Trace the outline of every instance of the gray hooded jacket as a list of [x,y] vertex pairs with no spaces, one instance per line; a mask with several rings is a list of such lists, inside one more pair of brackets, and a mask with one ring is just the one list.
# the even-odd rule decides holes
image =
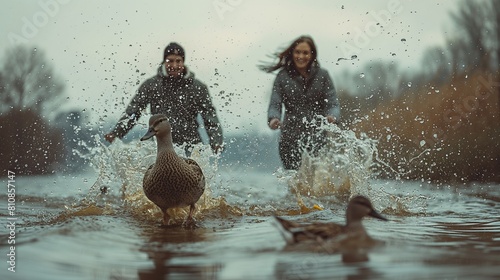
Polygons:
[[[282,120],[282,133],[285,134],[289,131],[294,131],[294,133],[303,133],[305,125],[304,119],[310,122],[318,115],[324,116],[331,115],[338,119],[340,118],[340,108],[335,88],[328,72],[316,65],[312,65],[310,74],[307,78],[303,78],[298,72],[291,67],[282,69],[277,75],[273,86],[270,104],[268,110],[268,121],[274,118]],[[283,118],[282,117],[282,109],[284,105],[285,110]]]
[[165,114],[168,118],[172,126],[172,132],[173,142],[179,145],[186,143],[192,144],[201,142],[201,138],[198,132],[199,125],[197,121],[198,114],[202,117],[206,131],[209,137],[210,144],[213,150],[216,145],[222,145],[223,140],[222,129],[206,85],[194,78],[194,74],[187,70],[182,78],[173,78],[167,76],[163,65],[158,68],[157,75],[143,82],[139,88],[137,93],[133,98],[115,127],[113,132],[117,137],[121,138],[129,131],[133,128],[145,108],[149,103],[152,114]]

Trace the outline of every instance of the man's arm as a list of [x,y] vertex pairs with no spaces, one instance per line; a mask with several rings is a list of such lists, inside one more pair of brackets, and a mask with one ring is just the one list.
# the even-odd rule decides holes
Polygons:
[[217,116],[216,110],[213,104],[207,88],[204,84],[200,84],[198,88],[199,89],[200,113],[202,117],[206,131],[207,132],[212,150],[216,153],[222,148],[223,144],[223,134],[222,127]]
[[135,125],[140,117],[142,112],[150,101],[147,92],[147,90],[143,84],[139,89],[137,94],[133,98],[120,118],[114,128],[111,132],[105,135],[105,139],[110,142],[113,142],[116,137],[123,138]]

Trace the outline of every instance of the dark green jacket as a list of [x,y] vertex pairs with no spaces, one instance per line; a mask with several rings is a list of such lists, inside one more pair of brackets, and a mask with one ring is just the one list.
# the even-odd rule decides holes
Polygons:
[[[274,118],[282,119],[282,133],[285,134],[289,131],[296,133],[304,132],[304,119],[310,121],[314,119],[316,115],[325,116],[330,115],[340,119],[340,108],[335,88],[328,72],[316,65],[312,65],[309,77],[305,79],[292,67],[283,69],[278,73],[273,86],[270,104],[268,110],[268,121]],[[282,116],[282,108],[284,107],[284,113]]]
[[186,69],[185,75],[181,78],[173,78],[166,76],[162,70],[163,66],[159,66],[157,75],[145,81],[139,88],[138,92],[133,98],[115,127],[113,132],[117,137],[121,138],[129,131],[133,128],[145,108],[149,104],[152,114],[164,114],[168,117],[172,127],[172,135],[174,143],[180,145],[187,143],[193,144],[202,142],[198,130],[199,125],[197,121],[198,114],[203,119],[203,123],[210,140],[210,144],[213,149],[215,145],[222,145],[223,141],[222,129],[206,85],[194,78],[194,74]]

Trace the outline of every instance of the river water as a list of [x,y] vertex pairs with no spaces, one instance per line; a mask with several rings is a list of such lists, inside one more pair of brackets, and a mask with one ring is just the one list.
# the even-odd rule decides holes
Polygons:
[[[196,148],[192,155],[201,165],[207,178],[207,190],[198,203],[198,210],[195,215],[198,227],[190,230],[179,226],[187,215],[186,208],[170,212],[178,225],[161,226],[161,213],[141,193],[143,171],[155,158],[155,142],[116,143],[96,148],[90,156],[94,171],[76,175],[14,176],[9,187],[7,177],[3,180],[5,189],[15,188],[15,201],[10,200],[13,212],[8,213],[9,199],[6,191],[0,195],[1,220],[0,279],[367,279],[500,279],[500,186],[486,183],[452,184],[432,184],[428,182],[376,180],[370,175],[373,143],[345,134],[341,155],[316,158],[307,161],[298,173],[275,170],[260,170],[234,163],[219,164],[219,159],[202,146]],[[347,254],[327,253],[314,250],[288,250],[272,215],[279,215],[295,221],[315,221],[344,223],[345,210],[348,200],[357,193],[370,198],[375,208],[388,218],[388,223],[367,217],[364,224],[370,236],[386,243],[354,257]]]

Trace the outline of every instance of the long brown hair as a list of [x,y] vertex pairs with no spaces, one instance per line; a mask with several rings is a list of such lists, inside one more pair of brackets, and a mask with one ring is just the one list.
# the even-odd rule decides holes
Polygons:
[[269,73],[282,68],[294,67],[293,60],[293,52],[296,46],[301,43],[305,42],[310,46],[311,50],[311,60],[308,66],[309,70],[312,64],[319,65],[317,58],[317,49],[312,37],[304,35],[294,40],[287,48],[280,53],[272,55],[280,60],[276,64],[258,65],[259,69]]

